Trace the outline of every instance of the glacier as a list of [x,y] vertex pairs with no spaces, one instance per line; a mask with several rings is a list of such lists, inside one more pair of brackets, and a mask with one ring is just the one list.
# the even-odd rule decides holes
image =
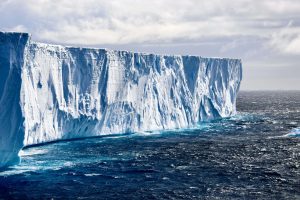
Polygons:
[[112,134],[194,127],[201,122],[230,116],[236,114],[236,99],[242,78],[242,64],[240,59],[203,58],[199,56],[159,55],[102,49],[66,47],[65,46],[45,44],[32,41],[30,35],[26,33],[14,33],[0,32],[0,167],[8,166],[19,163],[19,151],[25,146],[64,139],[80,138]]

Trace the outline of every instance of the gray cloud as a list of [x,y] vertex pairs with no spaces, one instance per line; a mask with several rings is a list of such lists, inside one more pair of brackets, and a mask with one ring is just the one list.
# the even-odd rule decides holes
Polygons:
[[[280,70],[270,71],[266,66],[280,65],[284,68],[294,68],[299,66],[300,46],[300,0],[261,0],[257,1],[249,0],[212,0],[208,1],[190,0],[154,0],[150,1],[142,0],[55,0],[0,0],[0,29],[6,31],[16,31],[29,32],[33,34],[33,39],[44,42],[51,42],[60,44],[94,46],[127,49],[137,51],[150,51],[155,53],[180,54],[193,54],[217,57],[238,57],[244,60],[246,74],[242,89],[255,89],[258,85],[251,83],[259,80],[253,74],[253,68],[258,69],[258,72],[268,74],[270,80],[279,75]],[[286,83],[290,80],[297,80],[296,74],[288,74],[281,78]],[[269,81],[269,83],[260,89],[274,88],[275,81]],[[276,83],[275,87],[280,88],[280,83]],[[288,88],[295,89],[294,85]],[[271,73],[265,73],[268,69]]]

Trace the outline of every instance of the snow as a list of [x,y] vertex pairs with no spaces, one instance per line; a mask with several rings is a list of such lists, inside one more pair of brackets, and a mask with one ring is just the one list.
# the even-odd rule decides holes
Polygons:
[[64,139],[77,138],[110,134],[161,130],[192,127],[203,121],[234,115],[236,111],[236,98],[242,77],[242,67],[241,60],[235,59],[204,58],[197,56],[181,56],[159,55],[100,49],[76,48],[44,44],[31,41],[29,35],[24,33],[0,33],[0,161],[0,166],[10,165],[19,162],[18,153],[23,146]]

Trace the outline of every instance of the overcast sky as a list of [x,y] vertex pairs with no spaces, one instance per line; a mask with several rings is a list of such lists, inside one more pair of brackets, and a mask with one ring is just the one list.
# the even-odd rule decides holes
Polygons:
[[300,90],[300,0],[165,0],[25,0],[0,0],[0,31],[18,31],[31,33],[34,40],[42,42],[49,42],[57,44],[98,47],[166,54],[189,54],[210,57],[230,57],[242,59],[244,68],[244,79],[242,83],[242,90],[260,90],[267,89],[271,90],[294,89]]

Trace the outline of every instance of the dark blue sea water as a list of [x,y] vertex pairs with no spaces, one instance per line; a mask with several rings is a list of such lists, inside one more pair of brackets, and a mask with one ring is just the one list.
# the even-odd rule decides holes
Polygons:
[[24,149],[22,153],[22,164],[0,172],[0,199],[166,199],[300,199],[300,139],[299,135],[300,119],[300,92],[241,92],[238,99],[238,115],[231,118],[203,124],[194,129],[136,134],[71,141],[66,141]]

